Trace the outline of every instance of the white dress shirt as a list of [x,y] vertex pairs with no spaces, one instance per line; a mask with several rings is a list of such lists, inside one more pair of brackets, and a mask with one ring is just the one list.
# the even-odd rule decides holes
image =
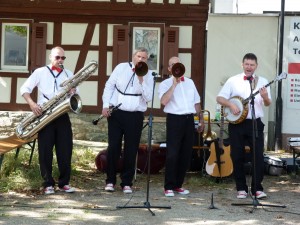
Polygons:
[[[20,90],[21,96],[25,93],[32,93],[33,90],[36,86],[38,89],[38,99],[37,104],[41,105],[49,100],[59,93],[63,88],[64,87],[60,87],[60,84],[66,80],[67,80],[74,76],[74,74],[70,71],[66,69],[64,69],[58,77],[54,78],[50,71],[49,70],[46,66],[38,68],[29,76],[29,77],[21,87]],[[55,76],[59,75],[57,74],[59,73],[55,70],[52,71]],[[52,65],[48,65],[48,66],[51,70]]]
[[[190,78],[184,77],[184,81],[182,81],[178,84],[177,85],[172,96],[170,100],[165,106],[163,111],[166,113],[177,114],[177,115],[192,114],[196,113],[195,106],[195,104],[200,103],[200,96],[196,88],[194,83]],[[159,98],[160,100],[164,94],[169,90],[173,83],[173,76],[171,76],[171,77],[163,81],[159,86],[158,92]]]
[[[243,98],[244,99],[248,98],[250,96],[251,92],[250,84],[248,80],[244,80],[244,73],[243,73],[236,75],[229,78],[224,85],[220,91],[218,95],[219,96],[226,98],[224,99],[229,99],[235,96],[238,96]],[[257,118],[262,118],[264,115],[263,111],[263,107],[264,105],[263,100],[259,93],[255,96],[254,102],[254,106],[256,119]],[[253,92],[254,93],[264,86],[268,84],[268,81],[264,78],[260,76],[259,75],[257,84]],[[249,109],[247,117],[247,119],[251,119],[252,118],[251,114],[250,105],[249,105]],[[270,98],[271,100],[270,86],[267,88],[269,100]],[[256,76],[254,73],[253,75],[254,79]],[[250,100],[249,102],[248,104],[250,104]]]
[[[147,110],[147,102],[150,102],[152,99],[154,79],[150,70],[143,78],[142,84],[140,84],[137,75],[133,72],[132,68],[128,62],[125,63],[121,63],[116,66],[106,83],[105,86],[102,98],[103,102],[103,108],[107,108],[110,106],[115,106],[121,103],[119,109],[132,112],[139,111],[143,112]],[[125,95],[130,94],[138,95],[140,96]]]

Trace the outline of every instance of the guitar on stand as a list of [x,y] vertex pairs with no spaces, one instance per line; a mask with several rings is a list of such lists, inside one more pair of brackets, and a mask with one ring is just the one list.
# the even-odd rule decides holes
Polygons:
[[232,174],[233,170],[233,165],[232,160],[230,154],[230,145],[226,146],[223,144],[224,122],[224,111],[223,107],[221,107],[221,111],[220,130],[220,135],[219,139],[216,139],[211,143],[210,148],[210,155],[208,161],[207,159],[206,168],[206,172],[210,175],[214,177],[220,178],[228,176]]

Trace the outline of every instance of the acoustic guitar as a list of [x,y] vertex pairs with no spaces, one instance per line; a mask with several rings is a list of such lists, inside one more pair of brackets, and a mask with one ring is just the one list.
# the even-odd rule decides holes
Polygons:
[[220,178],[228,176],[232,174],[233,170],[233,165],[232,160],[230,154],[230,146],[224,146],[223,142],[224,124],[224,109],[225,108],[221,107],[221,111],[220,130],[220,135],[219,139],[216,139],[211,143],[210,148],[210,155],[206,163],[206,172],[211,176]]

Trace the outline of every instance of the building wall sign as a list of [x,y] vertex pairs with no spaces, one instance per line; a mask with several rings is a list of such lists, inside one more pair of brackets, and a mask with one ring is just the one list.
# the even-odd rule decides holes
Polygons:
[[289,45],[288,50],[288,73],[287,98],[287,108],[296,109],[300,109],[300,17],[293,17],[295,18],[291,18],[290,25]]

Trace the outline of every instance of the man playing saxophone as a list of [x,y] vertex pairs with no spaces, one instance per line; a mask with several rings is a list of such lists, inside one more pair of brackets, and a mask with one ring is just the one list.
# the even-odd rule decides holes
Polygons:
[[[38,146],[40,170],[43,180],[44,194],[55,194],[55,181],[52,175],[53,147],[55,146],[57,161],[60,175],[58,179],[58,186],[60,190],[71,194],[76,189],[69,185],[71,170],[71,161],[73,146],[73,136],[71,126],[71,124],[68,113],[64,113],[49,123],[38,132]],[[64,49],[60,47],[54,47],[49,54],[50,64],[36,69],[25,82],[20,89],[21,94],[29,105],[32,111],[36,116],[40,116],[43,112],[42,105],[57,95],[62,89],[60,84],[74,76],[74,75],[71,71],[64,69],[63,65],[65,58],[66,60]],[[31,93],[36,86],[38,89],[38,99],[37,104],[31,97]],[[76,91],[76,88],[72,88],[69,93],[73,95]]]

